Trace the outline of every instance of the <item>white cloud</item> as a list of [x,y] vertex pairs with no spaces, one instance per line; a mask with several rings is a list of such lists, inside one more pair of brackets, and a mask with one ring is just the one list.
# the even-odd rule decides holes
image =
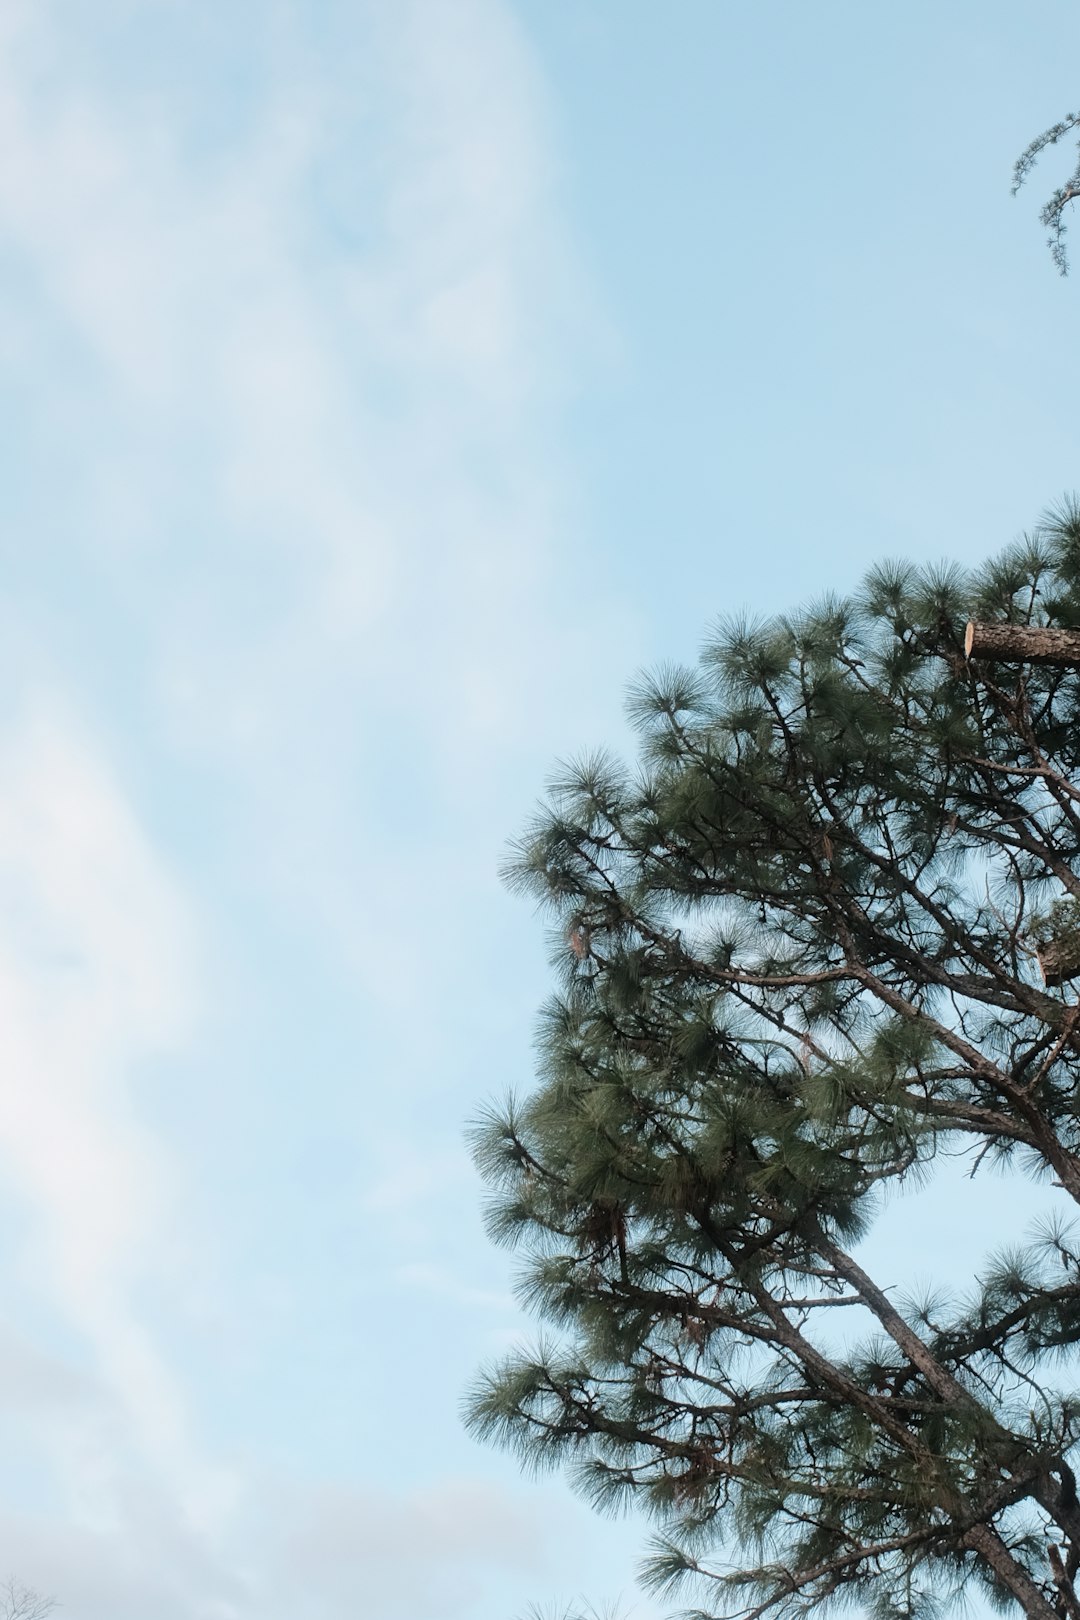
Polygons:
[[321,1620],[325,1617],[363,1615],[366,1620],[439,1620],[501,1612],[500,1597],[519,1613],[537,1586],[559,1583],[561,1558],[580,1555],[581,1528],[573,1513],[543,1491],[502,1489],[465,1478],[440,1479],[417,1491],[363,1489],[339,1484],[296,1484],[264,1477],[254,1484],[227,1561],[177,1524],[171,1503],[134,1475],[121,1498],[123,1517],[112,1527],[50,1524],[21,1513],[0,1513],[0,1541],[20,1558],[20,1579],[58,1597],[76,1620],[143,1620],[151,1613],[165,1620]]
[[[3,321],[43,465],[62,468],[38,490],[42,567],[27,589],[52,638],[36,661],[82,697],[93,731],[60,702],[0,722],[0,1053],[0,1155],[35,1224],[26,1267],[95,1350],[99,1380],[70,1421],[41,1427],[71,1503],[65,1525],[9,1516],[0,1537],[26,1554],[19,1575],[56,1590],[81,1620],[187,1616],[474,1613],[492,1562],[533,1570],[533,1519],[467,1482],[384,1500],[369,1488],[299,1490],[284,1514],[265,1497],[258,1456],[226,1469],[201,1445],[190,1392],[139,1309],[139,1289],[194,1195],[189,1179],[146,1125],[138,1089],[145,1060],[189,1040],[202,995],[228,996],[227,972],[201,985],[199,953],[220,961],[220,939],[195,938],[189,909],[93,736],[150,774],[199,770],[219,867],[287,919],[293,906],[322,950],[342,956],[384,1016],[408,1016],[409,1053],[393,1076],[364,1075],[386,1113],[371,1147],[404,1136],[417,1147],[367,1187],[367,1213],[384,1221],[459,1178],[460,1155],[427,1142],[418,1111],[392,1101],[438,1075],[455,1022],[454,990],[491,951],[488,894],[509,763],[520,750],[545,750],[558,706],[587,710],[612,646],[627,639],[618,612],[556,603],[557,527],[569,506],[551,420],[584,296],[557,216],[542,86],[509,9],[493,0],[415,0],[327,9],[328,44],[318,45],[309,8],[290,3],[234,24],[257,90],[215,150],[200,145],[207,101],[224,96],[230,63],[200,57],[214,9],[207,4],[95,8],[93,24],[59,0],[0,6],[0,223],[27,285],[0,285]],[[152,14],[181,27],[182,55],[122,61],[128,26]],[[101,601],[67,603],[54,580],[77,562]],[[416,1011],[418,918],[426,964],[438,962],[443,1015],[433,985]],[[464,1302],[503,1305],[502,1297],[453,1283]],[[30,382],[45,372],[52,392],[43,408]],[[199,930],[216,923],[209,894]]]
[[[140,1063],[185,1039],[197,1006],[193,927],[185,905],[149,844],[109,767],[75,721],[42,700],[0,734],[0,1158],[7,1183],[23,1197],[33,1217],[23,1268],[24,1287],[46,1294],[91,1347],[103,1379],[124,1415],[126,1438],[194,1500],[212,1483],[190,1449],[182,1396],[134,1306],[133,1291],[150,1263],[161,1263],[155,1240],[177,1185],[174,1168],[158,1141],[140,1124],[135,1085]],[[101,1511],[99,1469],[91,1465],[90,1488]],[[67,1460],[80,1473],[74,1450]]]
[[[297,908],[385,1006],[406,994],[418,908],[427,907],[431,950],[456,970],[484,947],[473,899],[509,826],[500,799],[514,758],[556,747],[555,714],[574,710],[577,735],[588,740],[590,711],[610,709],[610,651],[633,660],[625,618],[595,594],[575,605],[557,586],[561,527],[573,525],[559,457],[552,454],[552,409],[573,339],[587,343],[587,295],[558,219],[543,85],[510,11],[495,0],[404,0],[335,19],[321,56],[305,35],[303,7],[279,7],[268,35],[252,43],[266,86],[214,162],[191,157],[203,109],[162,74],[137,97],[102,93],[52,4],[25,12],[15,38],[52,72],[0,77],[0,217],[69,328],[98,360],[101,424],[76,471],[82,538],[137,607],[154,652],[144,677],[170,743],[227,779],[239,824],[234,867]],[[396,792],[426,805],[425,855],[393,832]]]
[[[97,358],[100,411],[115,433],[84,467],[87,542],[144,581],[162,660],[155,676],[179,738],[264,778],[315,720],[320,734],[377,695],[444,729],[451,757],[535,722],[545,691],[574,689],[574,626],[550,620],[543,600],[562,495],[550,450],[550,405],[571,334],[582,339],[585,292],[557,222],[541,84],[508,10],[491,0],[407,0],[368,11],[362,32],[377,65],[357,91],[327,56],[312,65],[297,8],[280,9],[273,48],[259,42],[270,91],[215,164],[191,160],[199,109],[174,96],[152,125],[143,100],[103,95],[63,34],[62,7],[21,11],[0,90],[0,218],[70,332]],[[325,177],[356,170],[328,217]],[[22,75],[18,45],[34,59],[52,54],[51,73]],[[594,657],[616,626],[593,623]],[[184,502],[184,533],[175,534],[168,510]],[[168,588],[141,571],[157,563]]]
[[551,1573],[557,1519],[531,1511],[527,1497],[464,1479],[440,1483],[404,1496],[328,1486],[290,1500],[288,1492],[276,1511],[282,1530],[275,1570],[280,1598],[302,1604],[300,1613],[365,1613],[382,1620],[433,1620],[474,1613],[478,1601],[506,1571],[535,1580]]
[[6,1082],[0,1094],[0,1148],[8,1154],[8,1172],[49,1213],[49,1263],[67,1298],[88,1310],[95,1298],[124,1282],[131,1266],[146,1258],[145,1218],[159,1195],[164,1170],[127,1116],[125,1093],[132,1065],[149,1052],[166,1050],[189,1029],[196,1008],[192,929],[185,905],[155,856],[109,768],[76,724],[43,703],[0,735],[0,1038]]

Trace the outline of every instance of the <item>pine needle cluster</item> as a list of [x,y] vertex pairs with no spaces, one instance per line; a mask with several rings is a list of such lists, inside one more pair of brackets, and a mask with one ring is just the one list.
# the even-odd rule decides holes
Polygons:
[[[1067,275],[1068,265],[1066,242],[1066,208],[1080,196],[1080,154],[1068,180],[1054,190],[1040,213],[1040,221],[1048,230],[1048,245],[1054,262],[1061,276]],[[1014,166],[1012,191],[1014,195],[1021,189],[1042,153],[1080,127],[1080,113],[1072,113],[1045,131],[1029,144]]]

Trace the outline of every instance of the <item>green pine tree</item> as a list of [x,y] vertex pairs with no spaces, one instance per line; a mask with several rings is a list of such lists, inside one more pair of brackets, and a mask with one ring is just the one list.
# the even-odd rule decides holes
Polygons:
[[[1070,502],[980,574],[882,566],[854,600],[828,600],[799,616],[724,628],[693,671],[669,670],[635,688],[630,705],[643,742],[636,770],[599,755],[564,771],[512,859],[509,881],[551,908],[560,989],[541,1017],[539,1085],[476,1126],[476,1156],[492,1191],[490,1232],[524,1256],[523,1297],[550,1330],[540,1347],[486,1371],[469,1399],[472,1429],[518,1449],[528,1465],[563,1465],[598,1506],[641,1505],[659,1524],[644,1580],[693,1604],[692,1615],[793,1615],[847,1601],[884,1620],[933,1615],[968,1585],[1039,1620],[1079,1617],[1080,1516],[1073,1467],[1080,1426],[1073,1353],[1080,1336],[1080,1243],[1064,1217],[1080,1186],[1080,508]],[[1040,1174],[1061,1191],[1062,1219],[988,1262],[966,1298],[897,1303],[890,1277],[870,1277],[855,1254],[888,1189],[918,1187],[945,1155],[1010,1174]]]

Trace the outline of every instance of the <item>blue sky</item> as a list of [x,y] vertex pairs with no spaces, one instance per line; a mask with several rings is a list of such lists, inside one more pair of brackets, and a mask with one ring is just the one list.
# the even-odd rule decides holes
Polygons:
[[[214,6],[202,0],[0,0],[0,579],[0,1565],[60,1597],[73,1620],[508,1620],[532,1599],[619,1598],[636,1620],[658,1614],[632,1590],[639,1526],[593,1520],[557,1482],[533,1483],[461,1434],[457,1403],[475,1365],[522,1333],[508,1258],[487,1247],[461,1126],[486,1097],[529,1080],[532,1016],[546,985],[542,929],[494,876],[553,759],[603,741],[627,747],[621,692],[638,666],[687,657],[719,613],[781,609],[825,588],[844,589],[881,556],[983,558],[1076,484],[1078,287],[1055,277],[1035,215],[1066,159],[1048,158],[1019,202],[1009,199],[1010,164],[1031,136],[1074,106],[1078,22],[1070,4],[734,5],[722,0],[317,0]],[[951,1188],[884,1221],[878,1261],[900,1283],[931,1266]],[[984,1243],[992,1195],[951,1215],[947,1268],[962,1281]]]

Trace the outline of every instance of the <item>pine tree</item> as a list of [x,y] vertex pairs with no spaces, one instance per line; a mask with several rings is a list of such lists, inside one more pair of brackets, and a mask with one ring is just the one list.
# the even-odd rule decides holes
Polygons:
[[[550,907],[560,990],[541,1015],[539,1083],[477,1124],[476,1157],[491,1188],[490,1232],[523,1255],[522,1297],[548,1326],[547,1340],[485,1372],[469,1398],[473,1431],[516,1447],[529,1465],[563,1465],[598,1506],[640,1505],[659,1523],[644,1580],[697,1605],[692,1615],[795,1615],[847,1601],[884,1620],[933,1615],[973,1582],[996,1603],[1040,1620],[1079,1620],[1080,1516],[1074,1472],[1080,1396],[1071,1379],[1080,1328],[1080,1241],[1065,1219],[1080,1184],[1080,508],[1071,501],[980,573],[880,566],[853,600],[829,599],[800,615],[723,627],[692,671],[669,669],[631,692],[642,757],[636,770],[600,755],[563,770],[509,865],[509,882]],[[890,1277],[869,1276],[855,1251],[889,1190],[915,1188],[958,1152],[984,1173],[1042,1175],[1061,1197],[1062,1217],[989,1261],[965,1298],[897,1302]]]

